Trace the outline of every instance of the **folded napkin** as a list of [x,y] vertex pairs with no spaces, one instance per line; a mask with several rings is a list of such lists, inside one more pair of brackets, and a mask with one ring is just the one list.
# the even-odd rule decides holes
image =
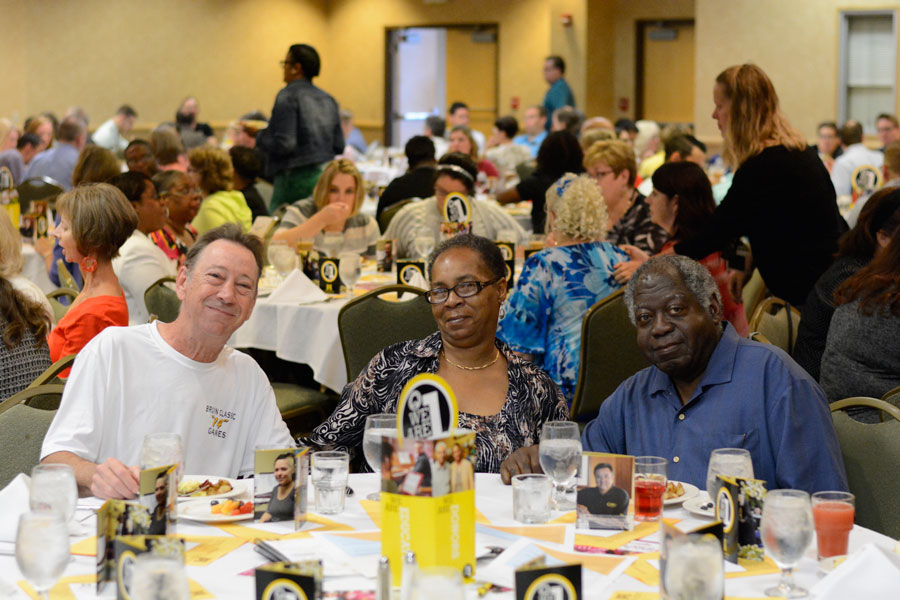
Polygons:
[[420,272],[416,271],[412,277],[410,278],[409,285],[413,287],[419,288],[425,290],[429,290],[427,282],[424,277]]
[[268,303],[306,304],[323,301],[328,298],[327,294],[317,286],[303,273],[299,269],[294,269],[274,291],[270,295],[267,300]]
[[813,587],[811,591],[820,600],[845,600],[849,598],[895,598],[900,585],[900,556],[870,543],[852,555]]
[[20,514],[21,515],[29,511],[30,477],[20,473],[4,488],[0,492],[0,505],[3,509],[0,513],[0,541],[15,542]]

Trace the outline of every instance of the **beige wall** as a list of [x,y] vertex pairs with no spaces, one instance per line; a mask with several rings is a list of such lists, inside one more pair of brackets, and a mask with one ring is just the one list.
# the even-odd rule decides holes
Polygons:
[[270,112],[275,93],[282,86],[279,62],[290,44],[302,40],[320,47],[327,41],[323,0],[156,0],[149,2],[134,0],[35,1],[0,0],[0,15],[17,14],[20,28],[5,27],[0,48],[0,73],[13,73],[12,95],[5,92],[0,100],[0,114],[19,114],[19,124],[28,114],[49,109],[61,115],[69,105],[80,104],[90,113],[92,128],[100,124],[122,103],[131,103],[139,114],[139,123],[171,120],[182,97],[191,94],[199,97],[202,121],[225,122],[256,108]]
[[[353,111],[359,122],[381,126],[384,116],[385,32],[388,27],[491,23],[498,24],[499,82],[498,114],[522,114],[510,108],[511,97],[519,96],[522,107],[541,102],[546,88],[541,71],[544,57],[550,53],[551,43],[550,9],[547,0],[454,0],[445,4],[426,4],[419,0],[333,0],[327,11],[330,32],[329,63],[333,67],[324,69],[319,83],[337,98],[339,102]],[[482,85],[477,81],[471,81],[472,86]]]
[[[892,4],[883,0],[791,0],[729,0],[727,11],[720,0],[696,0],[696,35],[695,120],[699,137],[718,137],[718,130],[710,116],[713,109],[712,90],[715,78],[722,70],[734,64],[752,62],[760,66],[771,78],[779,95],[782,108],[791,122],[812,140],[817,122],[837,118],[838,70],[838,18],[840,9],[885,8]],[[891,8],[898,9],[895,2]]]
[[[630,99],[628,111],[620,111],[617,106],[612,106],[609,114],[614,118],[634,116],[634,109],[636,33],[636,24],[637,20],[662,19],[694,19],[694,0],[615,0],[615,28],[614,51],[615,55],[614,96],[614,103],[618,105],[618,99],[624,97]],[[730,10],[731,0],[710,0],[718,3],[720,9]]]

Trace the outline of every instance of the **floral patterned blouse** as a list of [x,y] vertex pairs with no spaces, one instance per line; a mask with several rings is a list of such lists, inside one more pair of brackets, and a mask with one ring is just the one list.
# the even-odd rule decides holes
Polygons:
[[[360,453],[366,417],[371,413],[395,413],[402,388],[414,376],[421,373],[435,373],[439,367],[442,344],[441,333],[437,332],[424,339],[404,342],[386,348],[376,355],[356,380],[345,386],[340,403],[330,417],[315,429],[306,441],[314,445]],[[508,387],[506,401],[498,414],[487,416],[459,412],[459,426],[475,430],[477,453],[476,468],[478,472],[499,472],[502,461],[518,448],[539,443],[543,422],[568,419],[569,413],[563,396],[558,387],[544,371],[531,363],[520,358],[505,344],[497,340],[496,344],[508,362]]]
[[587,242],[578,244],[545,249],[530,256],[526,262],[518,282],[506,305],[505,314],[500,323],[498,337],[510,345],[513,350],[534,355],[535,363],[541,366],[561,388],[570,405],[573,398],[578,376],[582,325],[584,317],[589,308],[621,287],[612,276],[615,264],[629,259],[626,253],[608,242]]
[[668,238],[667,232],[653,222],[650,217],[649,205],[644,197],[635,190],[633,194],[633,200],[632,204],[622,217],[609,230],[605,240],[616,245],[629,244],[637,247],[651,255],[658,253]]

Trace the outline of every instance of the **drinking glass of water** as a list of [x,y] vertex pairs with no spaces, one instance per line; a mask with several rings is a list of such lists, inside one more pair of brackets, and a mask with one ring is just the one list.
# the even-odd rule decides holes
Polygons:
[[32,470],[31,475],[29,505],[31,510],[35,512],[44,512],[55,511],[60,513],[66,523],[70,523],[75,511],[78,494],[76,481],[73,469],[69,465],[61,464],[36,465]]
[[422,228],[417,231],[413,240],[413,246],[416,253],[421,259],[426,260],[432,251],[435,245],[435,240],[433,232],[426,228]]
[[666,549],[666,564],[664,578],[666,596],[671,600],[722,600],[724,592],[724,563],[722,543],[713,535],[690,534],[685,536],[672,539]]
[[360,255],[348,252],[340,254],[339,259],[339,275],[342,282],[347,286],[348,290],[352,296],[355,285],[361,276],[362,262]]
[[[380,413],[371,415],[366,418],[363,441],[363,449],[365,458],[372,471],[379,474],[378,485],[381,489],[381,481],[384,475],[381,471],[383,458],[382,451],[382,436],[387,435],[395,435],[397,430],[396,423],[397,414]],[[380,500],[380,491],[367,495],[368,500]]]
[[708,467],[707,478],[707,489],[710,499],[714,501],[719,487],[716,480],[717,475],[752,479],[754,474],[751,456],[748,450],[740,448],[722,448],[711,451]]
[[267,257],[270,263],[283,279],[298,265],[298,257],[294,249],[284,240],[273,240],[269,242],[267,253]]
[[763,544],[766,550],[782,570],[782,576],[778,585],[765,590],[766,596],[779,596],[787,598],[798,598],[808,596],[808,590],[793,584],[793,569],[800,560],[812,540],[813,530],[813,519],[810,498],[807,492],[799,490],[784,489],[770,491],[766,494],[763,510],[761,527]]
[[177,465],[176,474],[176,482],[180,482],[183,466],[183,447],[180,435],[173,433],[154,433],[145,435],[140,456],[140,469],[152,468],[175,464]]
[[313,453],[311,457],[311,471],[312,481],[315,487],[316,510],[321,514],[340,514],[343,510],[347,483],[349,475],[349,455],[342,451],[322,451]]
[[49,591],[63,573],[70,557],[68,528],[62,512],[52,511],[50,512],[30,512],[20,515],[16,539],[15,553],[17,565],[27,581],[31,584],[42,599],[47,600]]
[[131,600],[155,600],[164,598],[168,600],[186,600],[190,597],[188,581],[182,560],[174,557],[167,557],[150,554],[143,554],[136,557],[131,580]]
[[568,421],[550,421],[543,424],[539,449],[539,461],[544,473],[550,476],[555,486],[554,499],[554,508],[558,510],[571,510],[575,508],[574,502],[566,497],[566,489],[576,475],[581,459],[582,448],[579,430],[576,423]]

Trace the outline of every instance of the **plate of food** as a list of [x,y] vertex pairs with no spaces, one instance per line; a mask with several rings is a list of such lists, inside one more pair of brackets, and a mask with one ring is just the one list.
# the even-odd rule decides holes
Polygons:
[[252,519],[254,515],[254,502],[229,499],[214,500],[201,498],[180,503],[178,507],[178,518],[202,522],[229,522]]
[[200,475],[184,475],[178,486],[178,500],[185,500],[199,498],[227,498],[236,496],[244,492],[247,484],[243,481],[229,478]]
[[674,481],[668,481],[666,490],[664,494],[664,505],[668,506],[677,504],[694,497],[699,493],[699,489],[695,486],[689,483]]
[[711,499],[705,494],[698,494],[691,498],[686,500],[683,504],[684,509],[693,514],[701,517],[714,518],[716,514],[714,505]]

